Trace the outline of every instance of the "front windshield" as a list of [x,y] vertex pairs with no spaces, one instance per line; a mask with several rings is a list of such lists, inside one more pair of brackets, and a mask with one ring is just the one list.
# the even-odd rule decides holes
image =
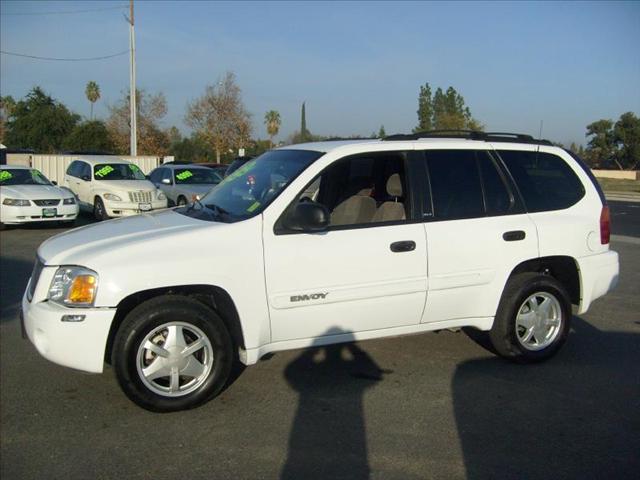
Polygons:
[[94,178],[97,180],[145,180],[145,176],[137,165],[131,164],[109,163],[111,164],[96,164],[94,167]]
[[176,184],[206,184],[211,185],[220,183],[223,178],[214,171],[208,168],[182,168],[180,169],[175,169],[174,174]]
[[33,169],[2,169],[0,172],[0,184],[4,186],[17,185],[51,185],[51,183],[40,171]]
[[300,150],[277,150],[270,151],[247,163],[228,176],[204,197],[199,201],[187,208],[177,209],[180,213],[204,220],[230,222],[242,220],[258,214],[306,168],[323,154],[323,152]]

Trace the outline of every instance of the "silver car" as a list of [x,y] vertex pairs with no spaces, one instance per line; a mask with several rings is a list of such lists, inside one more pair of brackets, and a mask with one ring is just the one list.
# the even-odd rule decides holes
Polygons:
[[149,180],[158,188],[164,192],[168,199],[170,205],[186,205],[196,195],[201,197],[205,195],[214,187],[222,181],[222,177],[212,169],[200,166],[187,164],[172,164],[170,165],[163,165],[153,170],[149,176]]

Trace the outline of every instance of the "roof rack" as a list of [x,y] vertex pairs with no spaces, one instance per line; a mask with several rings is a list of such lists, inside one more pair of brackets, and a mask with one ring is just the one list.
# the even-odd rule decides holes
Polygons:
[[549,140],[541,139],[534,139],[531,135],[514,133],[500,132],[486,132],[470,130],[434,130],[432,131],[419,132],[411,134],[396,134],[388,136],[382,140],[387,141],[416,140],[430,138],[448,138],[495,142],[509,142],[546,145],[553,145]]

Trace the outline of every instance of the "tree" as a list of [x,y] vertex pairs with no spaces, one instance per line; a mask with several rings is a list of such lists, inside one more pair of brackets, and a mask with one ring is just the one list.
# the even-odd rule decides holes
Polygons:
[[91,105],[90,115],[90,119],[93,120],[93,111],[94,103],[101,98],[99,85],[94,81],[90,81],[86,84],[85,94]]
[[16,104],[15,100],[10,96],[6,96],[4,97],[0,97],[0,143],[3,143],[5,139],[6,129],[6,123],[9,116],[11,116],[15,108]]
[[242,147],[248,142],[251,131],[250,115],[246,110],[241,97],[241,90],[236,83],[235,75],[231,72],[227,72],[222,80],[215,85],[208,85],[203,95],[192,102],[188,104],[185,122],[200,136],[212,144],[216,153],[216,161],[220,163],[220,157],[232,148]]
[[[592,137],[588,143],[587,150],[591,166],[603,164],[613,161],[617,163],[615,156],[615,147],[613,133],[613,122],[608,119],[602,119],[587,125],[587,130],[586,137]],[[622,169],[622,166],[618,164],[619,168]]]
[[617,148],[616,156],[618,165],[624,168],[634,170],[640,165],[640,118],[631,112],[625,112],[615,124],[613,128],[613,141]]
[[64,141],[62,146],[66,151],[85,152],[111,154],[114,150],[114,146],[106,126],[104,122],[99,120],[86,121],[75,126],[74,128]]
[[300,138],[301,142],[305,142],[310,140],[311,135],[309,131],[306,126],[306,115],[305,102],[303,102],[301,110],[301,119]]
[[382,124],[378,132],[377,137],[380,138],[385,138],[386,136],[386,132],[383,125]]
[[6,124],[6,142],[8,147],[19,149],[31,149],[44,153],[54,153],[60,149],[64,140],[78,123],[80,117],[68,110],[66,106],[49,96],[39,87],[34,87],[23,100],[18,101],[13,108]]
[[273,148],[273,138],[278,134],[281,124],[281,120],[279,112],[271,110],[265,113],[264,122],[266,126],[267,132],[270,138],[271,148]]
[[[137,114],[137,138],[139,155],[153,155],[162,156],[167,154],[169,147],[169,141],[167,133],[162,130],[159,123],[167,112],[166,100],[163,93],[149,94],[144,90],[136,90]],[[123,97],[115,104],[108,107],[110,114],[106,124],[115,147],[119,154],[127,154],[130,150],[130,97],[128,91],[123,91]]]
[[418,98],[418,124],[414,129],[414,133],[433,130],[483,130],[484,126],[472,117],[470,110],[465,104],[464,98],[451,86],[445,92],[439,87],[432,96],[431,86],[427,83],[423,86],[421,86]]

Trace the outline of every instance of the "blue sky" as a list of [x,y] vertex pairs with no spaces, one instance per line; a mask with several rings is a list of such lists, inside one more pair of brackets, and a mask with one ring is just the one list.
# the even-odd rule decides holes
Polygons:
[[[640,112],[640,2],[463,2],[447,3],[425,2],[208,2],[136,1],[137,87],[166,94],[169,110],[163,126],[175,125],[187,132],[183,121],[186,103],[199,95],[227,71],[235,71],[248,110],[253,114],[254,134],[266,139],[263,117],[266,110],[277,109],[282,116],[281,140],[299,127],[301,102],[307,101],[307,126],[313,133],[328,135],[370,134],[384,124],[387,133],[408,132],[416,125],[417,95],[421,84],[455,88],[463,95],[474,116],[490,130],[538,134],[540,120],[544,121],[543,136],[556,141],[584,143],[585,125],[600,118],[614,118],[627,111]],[[35,15],[16,14],[92,9],[129,4],[125,1],[107,2],[2,1],[0,8],[0,44],[3,51],[55,57],[87,57],[114,54],[128,49],[128,26],[123,17],[126,9],[77,14]],[[97,117],[107,117],[106,105],[114,103],[129,83],[128,55],[99,62],[48,62],[0,55],[0,94],[21,98],[33,85],[38,85],[82,115],[89,116],[89,105],[83,93],[87,81],[95,79],[102,88],[102,98],[95,107]]]

